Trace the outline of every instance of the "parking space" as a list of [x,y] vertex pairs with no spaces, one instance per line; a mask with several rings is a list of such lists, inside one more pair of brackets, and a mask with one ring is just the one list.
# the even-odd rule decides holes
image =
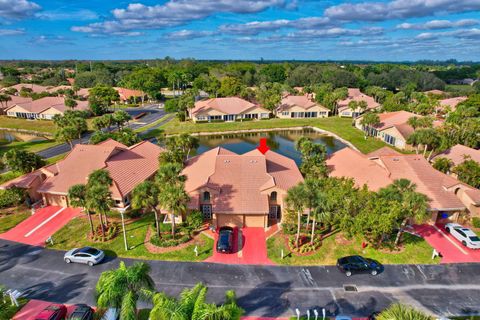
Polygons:
[[266,236],[264,228],[250,227],[245,228],[234,228],[233,247],[233,253],[229,254],[221,253],[216,252],[216,245],[218,238],[218,233],[214,234],[215,241],[214,254],[205,262],[211,262],[227,264],[244,264],[267,265],[275,264],[267,258]]
[[417,225],[413,226],[413,232],[423,237],[435,250],[441,254],[442,258],[441,263],[457,263],[480,262],[480,250],[475,250],[467,248],[464,246],[457,240],[443,230],[441,226],[437,226],[425,224],[423,225]]
[[45,241],[69,222],[73,218],[81,214],[80,209],[74,208],[66,208],[55,206],[47,206],[47,207],[39,209],[33,215],[5,233],[0,234],[0,238],[37,246],[45,246]]

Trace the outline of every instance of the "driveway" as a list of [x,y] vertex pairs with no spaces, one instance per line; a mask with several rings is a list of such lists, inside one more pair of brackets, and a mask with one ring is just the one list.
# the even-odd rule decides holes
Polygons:
[[228,264],[243,264],[266,265],[273,265],[274,263],[267,258],[266,235],[263,228],[246,227],[241,229],[237,228],[234,229],[234,252],[231,254],[218,253],[216,250],[216,245],[218,238],[218,234],[215,232],[214,252],[212,256],[205,261],[210,262]]
[[64,208],[56,206],[47,206],[36,211],[36,213],[5,233],[0,234],[1,239],[9,240],[36,246],[45,246],[45,241],[57,231],[67,224],[73,217],[80,215],[80,209],[72,208]]
[[457,263],[476,262],[480,262],[480,250],[475,250],[464,247],[461,243],[443,230],[442,226],[435,226],[426,224],[424,225],[417,225],[413,226],[414,232],[423,237],[436,251],[441,253],[442,257],[441,263]]

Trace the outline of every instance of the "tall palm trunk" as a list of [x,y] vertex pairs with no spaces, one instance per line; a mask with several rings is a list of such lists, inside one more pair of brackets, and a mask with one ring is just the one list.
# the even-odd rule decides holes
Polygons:
[[108,219],[107,214],[108,213],[104,212],[105,225],[108,225]]
[[311,208],[309,208],[307,217],[306,230],[308,233],[310,220],[311,212]]
[[310,244],[313,245],[314,237],[315,228],[316,224],[316,220],[314,216],[312,224],[312,228],[311,237]]
[[87,209],[87,214],[88,218],[91,231],[92,235],[94,234],[94,228],[93,221],[91,216],[91,212],[88,210]]
[[159,214],[158,210],[154,207],[153,208],[154,213],[155,217],[155,220],[157,236],[160,240],[161,236],[159,221]]
[[396,248],[399,244],[401,239],[402,233],[403,235],[403,230],[407,223],[407,219],[404,219],[402,223],[396,236],[395,243],[394,241],[394,245]]
[[101,226],[102,238],[106,237],[105,236],[105,226],[103,221],[103,217],[102,213],[99,213],[99,217]]
[[298,249],[299,245],[300,230],[301,224],[301,212],[298,212],[297,219],[297,227],[296,242],[296,246]]
[[428,146],[426,143],[424,146],[423,156],[425,157],[426,155],[427,150]]
[[172,238],[175,239],[175,232],[176,228],[175,221],[175,214],[173,213],[171,214],[172,226]]

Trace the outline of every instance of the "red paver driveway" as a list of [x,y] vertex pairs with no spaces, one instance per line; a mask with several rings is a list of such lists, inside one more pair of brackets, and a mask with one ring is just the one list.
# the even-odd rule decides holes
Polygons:
[[[52,303],[50,302],[39,300],[33,300],[32,298],[13,318],[13,320],[34,320],[36,316],[37,315],[44,309]],[[68,316],[74,311],[75,307],[74,305],[66,305],[67,309],[67,316]]]
[[33,215],[22,222],[15,227],[5,233],[0,234],[0,238],[32,245],[41,246],[45,246],[45,241],[57,231],[69,222],[73,217],[80,215],[80,209],[74,208],[64,208],[56,206],[47,206],[47,207],[39,209]]
[[275,264],[270,260],[268,259],[267,254],[266,239],[265,230],[262,228],[241,228],[243,229],[234,228],[234,253],[230,254],[225,254],[216,252],[217,233],[215,233],[214,252],[212,256],[205,261],[210,262],[229,264],[246,264],[269,265]]
[[464,247],[460,242],[444,231],[442,226],[434,226],[426,224],[424,225],[417,225],[413,226],[414,232],[421,236],[434,248],[442,255],[441,263],[457,263],[476,262],[480,262],[480,250],[475,250]]

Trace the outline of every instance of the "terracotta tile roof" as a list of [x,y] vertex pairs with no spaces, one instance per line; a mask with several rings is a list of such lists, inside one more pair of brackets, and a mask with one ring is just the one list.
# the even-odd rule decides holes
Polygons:
[[17,84],[10,87],[8,88],[14,88],[18,91],[20,92],[21,89],[24,88],[32,89],[32,92],[37,93],[39,93],[47,91],[47,87],[35,84],[31,84],[21,83],[22,84]]
[[445,94],[445,92],[441,90],[435,89],[427,91],[426,91],[423,93],[428,94],[441,95]]
[[10,95],[11,100],[6,102],[6,103],[1,104],[0,102],[0,107],[5,108],[5,109],[10,107],[16,104],[27,103],[34,101],[33,100],[33,99],[28,97],[24,97],[12,95]]
[[277,109],[277,111],[287,110],[294,106],[297,106],[303,109],[307,110],[313,107],[318,106],[319,106],[327,111],[329,111],[330,110],[320,105],[313,101],[306,95],[286,95],[281,101],[280,105]]
[[63,90],[72,89],[72,86],[64,85],[60,85],[62,86],[49,87],[47,88],[47,92],[53,93],[59,91],[59,90]]
[[348,94],[347,98],[338,102],[339,110],[340,111],[349,108],[348,105],[351,101],[363,101],[367,102],[367,110],[372,109],[374,109],[380,106],[375,100],[374,98],[363,93],[357,88],[348,88]]
[[461,97],[457,97],[445,99],[439,101],[441,107],[447,107],[447,106],[452,110],[450,111],[455,111],[457,105],[464,101],[468,99],[468,97],[463,96]]
[[89,96],[89,92],[90,88],[83,88],[79,90],[78,89],[77,95],[80,96],[87,97]]
[[390,112],[378,114],[380,121],[379,125],[375,126],[379,132],[390,128],[395,127],[405,139],[409,137],[414,131],[413,127],[412,127],[406,122],[412,117],[422,117],[422,116],[414,114],[410,112],[404,111],[398,111],[394,112]]
[[58,162],[56,165],[58,172],[55,176],[46,179],[39,189],[39,193],[67,194],[70,187],[76,184],[85,184],[90,173],[98,169],[104,169],[108,170],[114,183],[111,188],[112,196],[116,199],[120,199],[130,192],[136,185],[152,176],[158,169],[158,157],[163,149],[147,141],[142,142],[129,148],[124,145],[108,141],[98,145],[76,145],[64,160]]
[[447,158],[453,161],[454,165],[458,165],[464,162],[464,157],[469,155],[471,159],[479,163],[480,163],[480,150],[473,149],[463,145],[457,144],[451,148],[435,156],[433,160],[437,158]]
[[403,178],[408,180],[417,185],[417,191],[426,195],[429,199],[429,205],[431,209],[438,210],[462,210],[466,208],[465,204],[455,195],[454,190],[457,186],[467,190],[467,194],[472,194],[475,199],[478,195],[478,190],[471,187],[461,182],[454,178],[434,169],[422,155],[397,155],[379,156],[374,159],[370,159],[362,154],[348,148],[333,153],[327,161],[327,165],[331,171],[329,176],[338,177],[349,177],[354,179],[357,186],[367,185],[371,191],[376,191],[390,184],[395,180]]
[[21,188],[28,189],[32,184],[34,182],[41,178],[42,174],[42,172],[37,170],[38,171],[31,172],[4,183],[0,185],[0,189],[4,190],[16,187],[17,188]]
[[390,178],[387,170],[373,161],[369,160],[368,157],[359,152],[349,148],[345,148],[330,155],[326,162],[329,170],[329,175],[333,177],[346,177],[353,178],[357,186],[361,187],[366,184],[371,191],[376,191],[389,185],[394,181]]
[[269,212],[268,192],[261,193],[270,188],[276,187],[285,191],[303,180],[301,175],[294,161],[269,150],[265,155],[256,150],[240,155],[222,148],[216,148],[189,160],[183,172],[187,177],[186,190],[192,197],[190,204],[191,208],[199,208],[197,189],[205,187],[216,191],[212,205],[214,212],[227,213],[265,213]]
[[401,155],[401,153],[387,146],[381,148],[367,154],[367,157],[370,158],[377,158],[381,156],[397,155]]
[[[71,109],[65,105],[65,97],[45,97],[39,99],[26,102],[20,103],[15,104],[10,107],[18,106],[24,109],[29,112],[39,114],[45,111],[50,108],[53,108],[61,112]],[[88,101],[77,101],[77,105],[74,110],[88,110]]]
[[[225,114],[239,114],[247,110],[256,106],[256,105],[250,102],[240,98],[236,97],[228,97],[224,98],[213,98],[205,100],[197,101],[194,108],[192,109],[191,114],[194,114],[211,109],[219,111]],[[265,110],[266,113],[270,111]]]
[[142,91],[125,88],[117,87],[113,88],[117,91],[120,97],[120,100],[124,100],[122,101],[128,100],[133,97],[141,97],[145,94],[142,93]]

